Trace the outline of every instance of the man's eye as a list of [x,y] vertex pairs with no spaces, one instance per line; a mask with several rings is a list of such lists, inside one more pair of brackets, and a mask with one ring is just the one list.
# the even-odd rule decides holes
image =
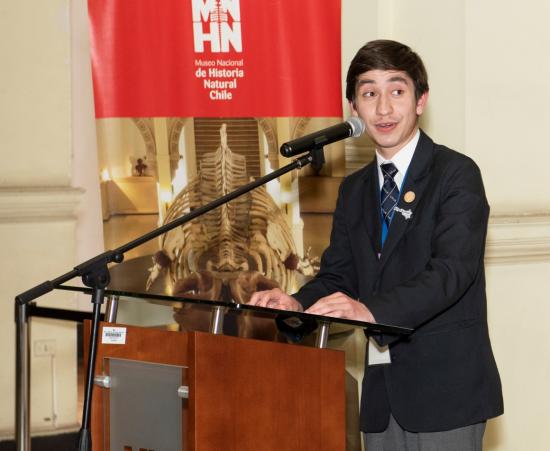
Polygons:
[[401,89],[396,89],[392,91],[392,95],[396,96],[400,96],[402,95],[404,91]]
[[372,97],[376,94],[375,93],[371,91],[367,91],[362,94],[363,97]]

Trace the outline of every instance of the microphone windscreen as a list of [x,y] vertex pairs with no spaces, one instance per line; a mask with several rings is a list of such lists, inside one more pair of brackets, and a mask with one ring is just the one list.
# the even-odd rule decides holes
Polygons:
[[358,137],[362,135],[365,130],[365,124],[359,117],[353,116],[346,120],[351,127],[352,131],[351,137]]

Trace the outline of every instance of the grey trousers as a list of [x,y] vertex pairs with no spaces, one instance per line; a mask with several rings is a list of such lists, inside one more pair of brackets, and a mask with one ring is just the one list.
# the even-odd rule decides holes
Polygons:
[[486,423],[484,422],[456,429],[441,432],[417,433],[405,431],[396,421],[391,415],[388,427],[384,432],[378,433],[364,433],[366,451],[482,451],[482,444]]

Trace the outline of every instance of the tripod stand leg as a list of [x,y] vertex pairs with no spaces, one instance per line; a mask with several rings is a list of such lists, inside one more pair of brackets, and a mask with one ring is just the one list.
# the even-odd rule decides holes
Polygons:
[[16,438],[16,451],[30,451],[30,433],[29,429],[30,417],[30,358],[29,335],[29,329],[27,309],[27,304],[16,305]]
[[104,288],[95,288],[92,295],[93,311],[93,315],[91,333],[85,391],[83,411],[82,420],[82,424],[79,435],[78,451],[91,451],[91,436],[90,429],[91,407],[93,384],[94,375],[97,350],[97,345],[100,317],[100,310],[104,295]]

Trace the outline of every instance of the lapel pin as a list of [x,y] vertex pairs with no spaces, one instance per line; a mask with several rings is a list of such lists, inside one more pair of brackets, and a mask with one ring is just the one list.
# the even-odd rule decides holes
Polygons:
[[415,197],[416,197],[414,192],[412,191],[407,191],[404,196],[404,200],[406,203],[410,203],[414,201]]
[[394,207],[394,211],[398,212],[406,219],[404,220],[408,220],[412,217],[412,213],[411,209],[406,210],[398,207]]

